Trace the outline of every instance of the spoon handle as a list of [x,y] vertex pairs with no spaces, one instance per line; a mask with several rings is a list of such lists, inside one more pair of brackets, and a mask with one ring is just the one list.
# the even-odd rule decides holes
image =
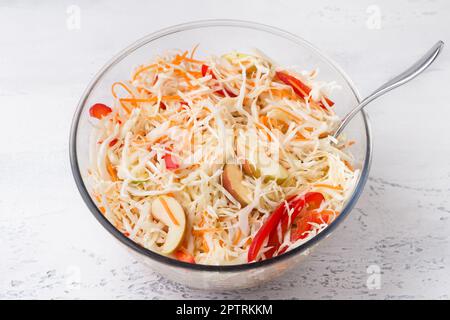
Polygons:
[[414,78],[428,68],[437,57],[442,50],[444,45],[444,41],[438,41],[427,53],[409,68],[402,73],[393,78],[381,86],[371,94],[364,99],[361,103],[346,115],[343,119],[333,135],[336,139],[338,137],[345,127],[352,119],[356,114],[368,104],[374,100],[395,88],[396,88],[408,82]]

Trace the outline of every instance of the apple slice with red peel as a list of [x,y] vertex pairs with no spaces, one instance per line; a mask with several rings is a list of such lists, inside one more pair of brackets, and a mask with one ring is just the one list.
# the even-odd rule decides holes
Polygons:
[[152,216],[156,219],[168,226],[168,230],[165,242],[161,248],[161,253],[165,254],[169,254],[176,250],[179,247],[183,240],[186,228],[186,218],[184,210],[177,200],[172,197],[163,195],[155,199],[152,203]]
[[223,186],[242,206],[246,206],[250,203],[252,198],[250,189],[243,185],[242,180],[243,182],[243,175],[238,165],[232,164],[226,164],[223,171],[222,176],[222,180]]
[[261,176],[261,173],[256,166],[249,161],[247,160],[245,160],[242,166],[243,170],[245,174],[253,177],[258,178]]

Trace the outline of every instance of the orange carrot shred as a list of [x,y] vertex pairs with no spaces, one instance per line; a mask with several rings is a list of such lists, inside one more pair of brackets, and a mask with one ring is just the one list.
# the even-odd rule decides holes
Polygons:
[[114,98],[117,98],[117,93],[116,95],[115,88],[116,86],[120,86],[126,90],[130,95],[134,97],[134,95],[132,91],[122,82],[116,82],[114,83],[113,83],[111,88],[112,94]]
[[113,182],[119,181],[117,175],[116,170],[112,165],[108,159],[106,162],[106,167],[109,174]]
[[173,214],[164,198],[162,197],[161,196],[160,200],[164,208],[169,216],[169,217],[175,225],[179,225],[179,223]]
[[313,185],[316,187],[326,188],[336,190],[342,191],[343,190],[342,186],[335,186],[328,184],[322,184],[321,183]]
[[241,238],[242,233],[240,228],[239,227],[236,233],[233,241],[233,245],[237,245],[239,241]]
[[343,161],[346,166],[350,171],[354,171],[354,167],[346,160]]
[[134,74],[132,77],[133,80],[136,80],[138,76],[138,75],[147,70],[157,67],[157,64],[150,64],[152,65],[144,66],[140,67]]

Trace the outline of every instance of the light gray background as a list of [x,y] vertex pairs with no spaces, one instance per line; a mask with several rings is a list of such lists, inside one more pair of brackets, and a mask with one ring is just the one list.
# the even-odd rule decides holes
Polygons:
[[[376,102],[369,110],[373,126],[374,156],[370,179],[356,208],[331,239],[318,248],[302,266],[278,280],[259,288],[221,293],[195,291],[165,280],[138,263],[94,220],[78,194],[69,168],[68,153],[69,126],[77,101],[91,77],[111,56],[136,39],[163,27],[198,19],[227,18],[251,20],[277,26],[304,37],[337,61],[354,81],[363,95],[417,58],[439,38],[450,44],[450,2],[446,1],[264,1],[116,1],[1,1],[0,6],[0,272],[0,298],[143,298],[148,299],[215,298],[260,299],[283,298],[450,298],[450,135],[448,129],[450,114],[450,46],[428,72],[413,82]],[[73,30],[67,27],[67,10],[72,4],[81,9],[81,28]],[[380,289],[369,289],[366,284],[371,265],[381,269]],[[377,30],[377,10],[382,14]]]

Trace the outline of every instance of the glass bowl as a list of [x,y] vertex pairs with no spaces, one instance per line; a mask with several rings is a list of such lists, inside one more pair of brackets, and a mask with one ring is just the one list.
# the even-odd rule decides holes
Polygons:
[[207,20],[173,26],[148,35],[122,51],[108,62],[95,76],[83,94],[74,115],[70,138],[70,158],[73,175],[80,193],[88,208],[104,228],[142,261],[167,278],[191,287],[213,290],[224,290],[255,286],[271,279],[296,266],[305,259],[314,247],[331,233],[349,214],[359,197],[367,180],[371,159],[372,144],[368,118],[364,112],[357,115],[344,132],[356,142],[351,151],[355,157],[355,168],[361,169],[361,173],[351,197],[347,201],[340,215],[325,230],[308,242],[280,256],[264,261],[248,264],[219,266],[191,264],[172,259],[148,250],[126,237],[111,224],[99,210],[90,195],[86,177],[88,166],[88,144],[92,126],[89,120],[89,107],[98,101],[111,102],[110,91],[111,84],[118,80],[128,79],[135,67],[150,60],[153,56],[170,49],[190,49],[197,44],[201,44],[196,55],[220,54],[233,50],[247,52],[256,47],[283,66],[298,66],[305,69],[319,68],[319,80],[335,81],[342,89],[334,92],[331,98],[335,101],[335,110],[341,117],[360,101],[357,90],[347,76],[337,65],[306,41],[290,33],[270,26],[249,22],[230,20]]

